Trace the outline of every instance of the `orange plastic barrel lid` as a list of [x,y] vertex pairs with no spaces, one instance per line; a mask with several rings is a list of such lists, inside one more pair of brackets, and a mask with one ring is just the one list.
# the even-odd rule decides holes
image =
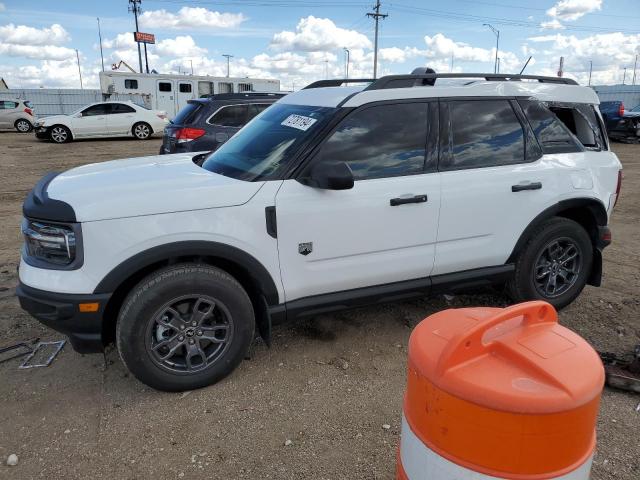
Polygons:
[[531,479],[554,478],[572,471],[588,461],[595,446],[595,430],[600,394],[604,384],[604,370],[598,355],[584,339],[559,324],[555,309],[545,302],[534,301],[507,308],[469,308],[443,311],[430,316],[416,327],[409,340],[409,373],[404,411],[407,422],[423,443],[440,455],[466,468],[496,477]]
[[535,300],[504,309],[484,308],[453,309],[437,313],[418,325],[410,337],[409,357],[416,370],[441,390],[491,409],[516,413],[544,414],[572,410],[598,397],[604,385],[604,370],[598,355],[586,341],[570,330],[558,324],[557,314],[554,308],[545,302]]

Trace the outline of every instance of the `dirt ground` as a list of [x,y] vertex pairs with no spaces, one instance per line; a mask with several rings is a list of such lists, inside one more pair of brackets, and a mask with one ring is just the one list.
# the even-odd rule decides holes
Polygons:
[[[229,378],[210,388],[176,395],[151,391],[128,374],[113,349],[102,355],[79,355],[67,346],[50,367],[18,371],[16,359],[0,366],[0,478],[217,479],[390,479],[394,476],[408,340],[412,327],[427,315],[447,307],[469,305],[505,305],[506,299],[498,292],[488,291],[477,294],[416,300],[313,318],[301,324],[276,326],[272,349],[257,341],[250,360],[245,361]],[[33,338],[59,339],[64,337],[44,327],[20,310],[14,291],[21,238],[19,231],[22,199],[35,182],[47,171],[58,171],[91,162],[157,153],[160,141],[110,140],[74,142],[63,146],[40,142],[32,136],[0,131],[0,347]],[[583,335],[596,349],[622,353],[640,342],[640,252],[640,145],[613,144],[625,167],[623,192],[612,222],[614,242],[606,251],[603,288],[588,287],[575,303],[560,314],[562,323]],[[598,426],[598,447],[591,479],[639,480],[640,476],[640,414],[636,409],[640,396],[608,390],[604,392]],[[12,452],[19,456],[19,466],[7,467],[4,462]]]

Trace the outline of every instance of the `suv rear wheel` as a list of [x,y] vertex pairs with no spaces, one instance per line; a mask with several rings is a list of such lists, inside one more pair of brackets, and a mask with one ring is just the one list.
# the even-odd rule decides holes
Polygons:
[[507,286],[514,301],[539,299],[547,301],[559,309],[569,305],[580,293],[586,284],[593,260],[593,246],[588,234],[582,226],[575,221],[565,218],[556,217],[545,222],[536,229],[517,258],[515,276]]
[[255,322],[252,304],[246,292],[234,278],[220,269],[202,264],[185,264],[165,268],[155,272],[140,282],[124,301],[117,323],[116,340],[121,358],[130,371],[142,382],[158,390],[173,391],[189,390],[213,384],[228,375],[243,360],[253,339]]

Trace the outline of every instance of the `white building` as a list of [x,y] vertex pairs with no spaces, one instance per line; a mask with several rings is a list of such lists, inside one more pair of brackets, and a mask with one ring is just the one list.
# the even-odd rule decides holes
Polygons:
[[280,92],[280,80],[230,77],[160,74],[151,74],[127,72],[99,72],[101,94],[108,96],[117,94],[121,99],[123,95],[142,96],[146,107],[166,111],[171,118],[185,105],[188,100],[211,94],[252,92]]

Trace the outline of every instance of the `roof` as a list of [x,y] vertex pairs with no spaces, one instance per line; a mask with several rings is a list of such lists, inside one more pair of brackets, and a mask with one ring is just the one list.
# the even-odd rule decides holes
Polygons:
[[342,106],[347,107],[356,107],[370,102],[390,100],[418,98],[467,97],[533,97],[543,101],[559,101],[573,103],[598,104],[599,100],[595,92],[591,88],[577,85],[533,82],[511,81],[493,81],[476,81],[462,85],[453,85],[417,86],[405,88],[391,88],[367,90],[365,86],[331,87],[304,89],[288,95],[278,102],[287,104],[337,107],[348,98]]

